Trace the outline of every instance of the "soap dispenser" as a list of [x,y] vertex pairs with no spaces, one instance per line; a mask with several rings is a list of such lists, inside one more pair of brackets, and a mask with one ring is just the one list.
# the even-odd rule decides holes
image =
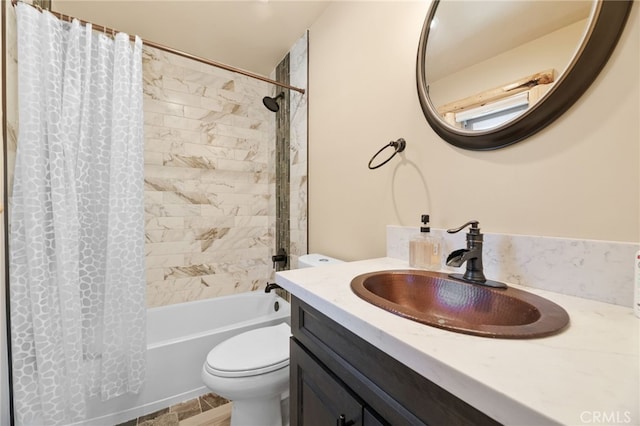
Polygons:
[[441,268],[441,242],[439,238],[433,236],[430,231],[428,214],[423,214],[421,217],[422,226],[420,228],[420,235],[410,240],[410,247],[409,264],[412,267],[436,271]]

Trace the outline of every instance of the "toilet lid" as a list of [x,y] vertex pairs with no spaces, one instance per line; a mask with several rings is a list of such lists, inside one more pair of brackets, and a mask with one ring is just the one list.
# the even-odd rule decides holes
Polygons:
[[284,323],[275,326],[263,327],[245,332],[225,340],[213,348],[207,356],[205,367],[210,374],[222,377],[241,377],[252,376],[267,373],[288,366],[289,362],[289,339],[291,332],[289,325]]

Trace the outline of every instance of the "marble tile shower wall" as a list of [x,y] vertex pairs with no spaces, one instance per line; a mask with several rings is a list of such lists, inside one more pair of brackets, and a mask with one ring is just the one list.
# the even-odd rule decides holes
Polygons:
[[[147,285],[147,305],[151,307],[202,299],[258,289],[274,276],[271,261],[275,224],[275,154],[275,115],[262,106],[261,98],[274,91],[272,85],[145,46],[143,59],[145,134],[145,186]],[[306,152],[307,134],[306,97],[292,91],[291,170],[291,242],[293,267],[298,256],[307,252],[307,156]],[[18,130],[16,27],[15,9],[5,1],[7,16],[6,40],[7,152],[7,184],[11,189]],[[291,49],[291,85],[307,88],[307,38],[305,34]]]
[[[291,91],[290,100],[290,244],[291,267],[297,267],[297,260],[300,255],[306,254],[308,250],[307,231],[307,193],[307,172],[308,168],[307,147],[307,96],[295,91]],[[289,52],[290,58],[290,85],[307,89],[308,33],[305,33],[294,45]]]
[[254,290],[265,284],[272,274],[271,256],[273,244],[274,187],[271,154],[274,144],[274,115],[262,105],[261,100],[271,88],[265,83],[145,46],[143,58],[145,135],[145,206],[146,220],[147,306],[158,306]]

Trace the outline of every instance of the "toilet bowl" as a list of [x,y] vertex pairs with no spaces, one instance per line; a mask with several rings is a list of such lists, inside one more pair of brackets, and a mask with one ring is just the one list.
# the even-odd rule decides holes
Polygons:
[[283,426],[282,419],[281,399],[284,394],[288,395],[289,379],[289,339],[291,332],[289,325],[285,323],[251,330],[222,341],[210,351],[202,368],[202,380],[211,391],[233,402],[231,417],[231,426]]
[[[287,414],[289,387],[289,339],[291,335],[290,325],[283,323],[278,325],[251,330],[232,337],[215,346],[209,353],[203,366],[201,375],[204,383],[211,391],[233,402],[231,417],[231,426],[288,426]],[[298,257],[298,267],[314,267],[334,263],[342,263],[342,261],[319,254],[309,254]]]

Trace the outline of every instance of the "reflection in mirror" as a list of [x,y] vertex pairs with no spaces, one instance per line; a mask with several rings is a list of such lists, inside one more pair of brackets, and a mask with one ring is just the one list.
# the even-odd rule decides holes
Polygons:
[[633,2],[629,0],[576,0],[560,1],[528,0],[499,1],[493,0],[434,0],[423,27],[419,45],[416,73],[420,103],[427,120],[436,133],[448,142],[462,148],[476,150],[496,149],[519,141],[537,132],[562,115],[588,88],[609,58],[622,32]]
[[[570,63],[587,30],[592,5],[591,1],[481,1],[441,1],[433,18],[426,50],[427,63],[425,69],[431,100],[447,123],[455,127],[470,130],[485,129],[498,126],[519,116],[536,102],[528,100],[529,96],[538,98],[551,88],[556,75],[561,75]],[[545,84],[540,84],[534,75],[548,69]],[[467,117],[473,121],[481,119],[480,127],[470,124]],[[518,94],[517,99],[505,104],[504,100]],[[521,94],[527,89],[536,90],[531,94]],[[485,107],[480,111],[472,112],[479,107]],[[488,115],[492,116],[490,120],[485,119]]]
[[553,85],[555,78],[555,73],[554,69],[549,70],[531,75],[499,87],[478,93],[472,96],[442,105],[437,108],[437,112],[445,122],[454,127],[467,130],[485,130],[500,126],[518,117],[534,106]]

